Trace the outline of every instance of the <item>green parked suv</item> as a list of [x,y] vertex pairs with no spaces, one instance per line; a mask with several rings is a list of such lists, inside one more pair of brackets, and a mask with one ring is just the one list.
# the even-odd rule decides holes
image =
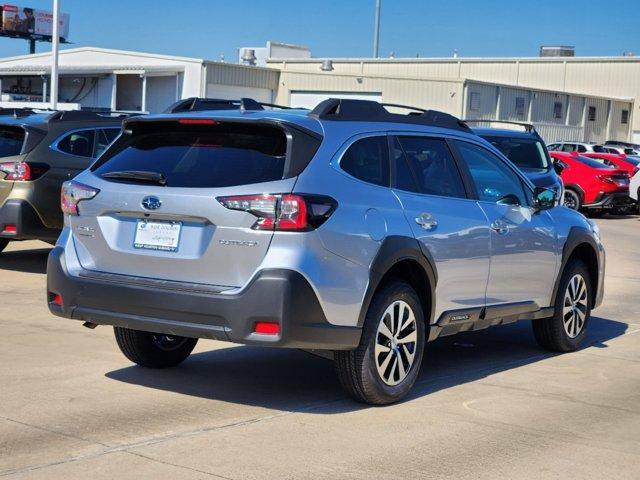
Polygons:
[[63,217],[59,203],[61,184],[88,167],[119,134],[124,115],[83,111],[36,111],[28,109],[0,109],[0,252],[13,240],[39,239],[53,243],[63,227]]

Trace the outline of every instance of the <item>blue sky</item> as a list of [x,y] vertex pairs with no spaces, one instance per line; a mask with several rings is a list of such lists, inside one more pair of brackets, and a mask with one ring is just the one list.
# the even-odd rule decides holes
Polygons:
[[[164,0],[61,0],[62,10],[71,14],[70,40],[78,46],[90,45],[101,47],[217,59],[223,53],[228,61],[235,61],[237,48],[243,46],[261,46],[271,40],[308,45],[316,57],[365,57],[371,55],[374,6],[376,0],[183,0],[179,2]],[[567,44],[576,46],[578,55],[620,55],[624,51],[640,52],[640,0],[507,1],[503,0],[382,0],[380,55],[387,56],[393,51],[397,57],[451,56],[454,48],[463,56],[535,56],[541,44]],[[0,42],[0,57],[28,53],[27,41],[2,38]],[[50,10],[51,0],[19,0],[21,5]],[[49,44],[39,44],[38,52],[50,50]]]

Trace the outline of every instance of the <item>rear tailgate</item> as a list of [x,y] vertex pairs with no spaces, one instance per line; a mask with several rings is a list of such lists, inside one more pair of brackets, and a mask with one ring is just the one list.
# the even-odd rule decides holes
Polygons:
[[[297,177],[288,175],[286,165],[291,164],[291,137],[276,125],[226,123],[181,125],[165,122],[143,122],[117,143],[79,180],[101,190],[94,199],[79,203],[79,215],[69,217],[80,262],[85,269],[157,279],[233,287],[244,286],[261,263],[269,247],[273,231],[253,229],[258,217],[250,213],[226,208],[218,201],[217,197],[270,193],[290,193]],[[115,180],[112,176],[133,171],[159,174],[167,183],[121,178]]]

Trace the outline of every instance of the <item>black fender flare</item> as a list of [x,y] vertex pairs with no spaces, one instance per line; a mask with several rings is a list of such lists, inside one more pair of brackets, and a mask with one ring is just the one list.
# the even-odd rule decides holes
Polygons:
[[563,248],[561,263],[554,285],[552,297],[551,306],[555,305],[556,299],[558,292],[560,281],[569,259],[577,247],[582,244],[589,244],[594,252],[597,264],[596,279],[595,285],[591,285],[594,290],[593,294],[594,300],[597,296],[598,280],[597,275],[599,275],[600,268],[598,252],[599,248],[590,230],[583,227],[573,226],[570,230]]
[[412,260],[417,262],[423,269],[428,279],[431,309],[429,317],[425,319],[427,328],[433,319],[435,308],[435,290],[437,282],[437,273],[434,260],[428,252],[421,249],[419,242],[414,237],[400,236],[388,236],[383,241],[377,253],[370,266],[369,281],[362,303],[357,325],[362,327],[373,296],[387,272],[397,263],[404,260]]

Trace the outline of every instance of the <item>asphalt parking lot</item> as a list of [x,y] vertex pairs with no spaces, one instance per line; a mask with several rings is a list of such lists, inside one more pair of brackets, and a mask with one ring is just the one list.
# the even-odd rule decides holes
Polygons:
[[640,216],[598,219],[608,256],[605,303],[594,314],[587,348],[575,353],[555,356],[538,350],[527,322],[439,340],[428,348],[418,384],[406,402],[385,408],[363,407],[345,398],[334,375],[331,362],[303,352],[252,348],[202,340],[189,360],[173,370],[153,371],[132,366],[117,349],[111,328],[84,329],[79,323],[50,316],[45,304],[45,266],[49,246],[38,242],[13,243],[0,258],[0,475],[14,479],[213,478],[239,479],[254,478],[475,478],[640,478],[640,274]]

